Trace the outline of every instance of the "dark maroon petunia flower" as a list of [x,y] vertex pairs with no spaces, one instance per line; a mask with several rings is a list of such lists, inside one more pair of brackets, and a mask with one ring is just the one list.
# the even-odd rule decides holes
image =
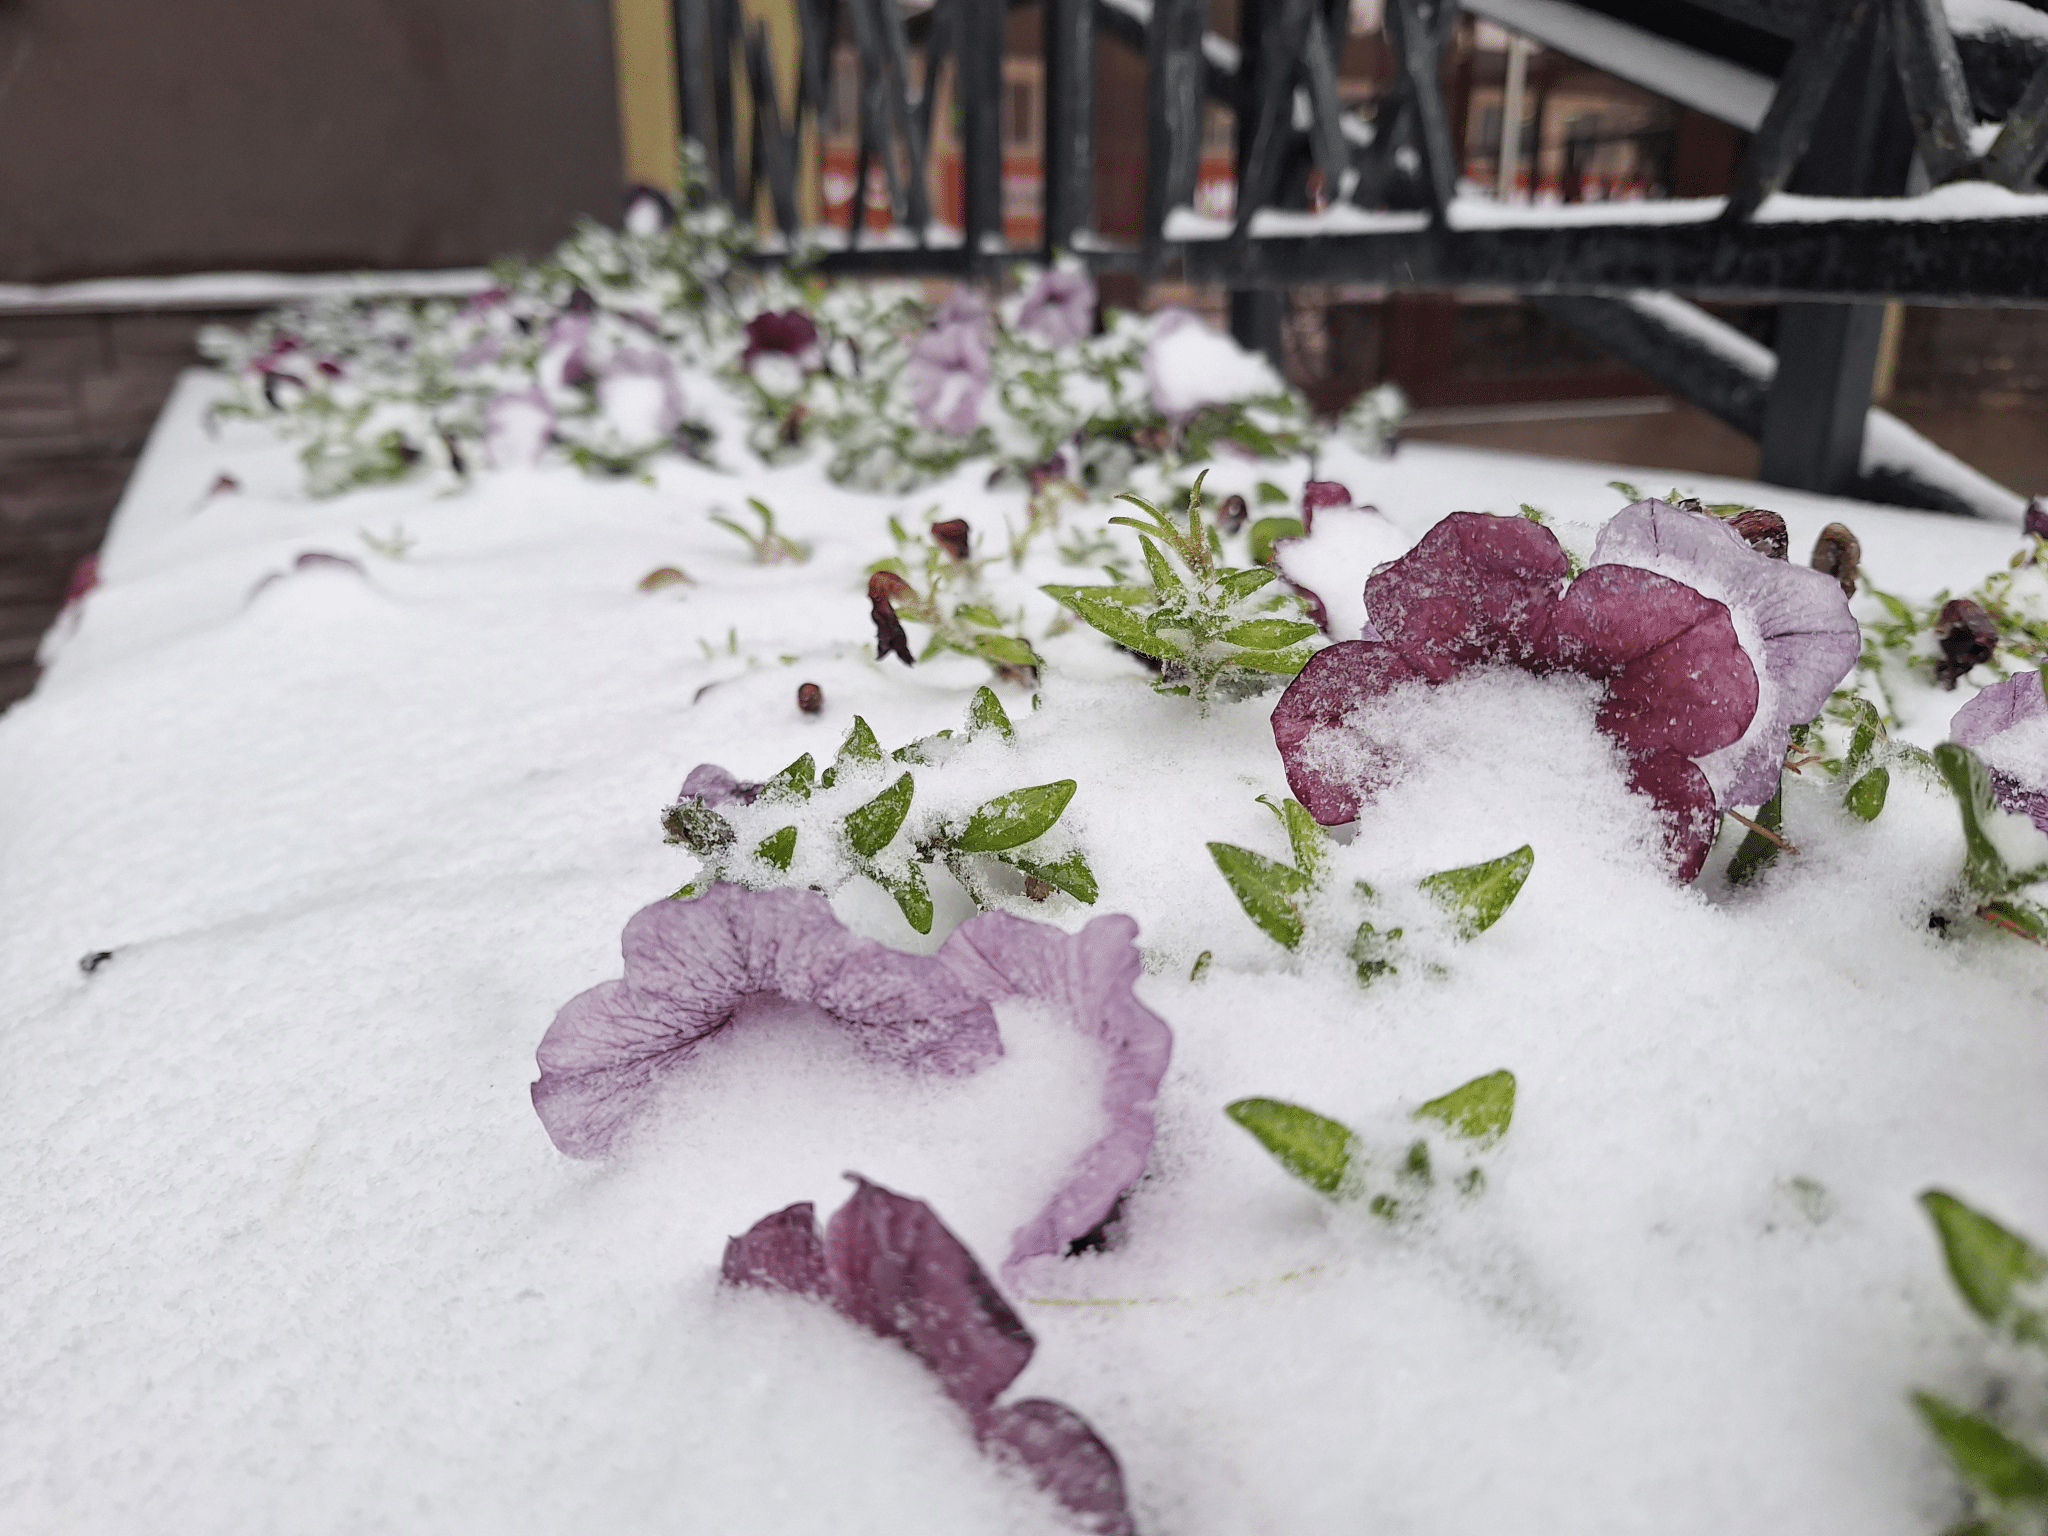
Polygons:
[[804,367],[813,366],[821,354],[821,337],[815,322],[801,310],[763,312],[748,322],[746,327],[747,345],[741,357],[741,367],[751,369],[756,359],[764,355],[775,354],[788,356]]
[[[1295,795],[1325,825],[1348,821],[1388,779],[1394,752],[1351,739],[1346,723],[1356,708],[1407,683],[1442,684],[1480,667],[1512,667],[1538,674],[1573,673],[1605,685],[1597,723],[1628,755],[1630,787],[1651,797],[1663,816],[1672,871],[1682,881],[1696,876],[1713,841],[1718,800],[1697,759],[1742,740],[1758,711],[1759,680],[1726,606],[1665,575],[1633,565],[1597,565],[1567,587],[1568,560],[1549,529],[1523,518],[1456,512],[1432,528],[1410,553],[1375,572],[1365,585],[1367,605],[1379,639],[1339,643],[1317,654],[1283,695],[1273,714],[1274,733]],[[1745,558],[1769,562],[1726,535]]]
[[848,1318],[905,1348],[922,1363],[966,1415],[983,1449],[1025,1471],[1099,1536],[1135,1536],[1119,1465],[1109,1448],[1078,1413],[1058,1402],[1037,1398],[999,1406],[996,1400],[1031,1360],[1036,1342],[966,1248],[928,1206],[850,1174],[858,1188],[819,1236],[808,1201],[775,1213],[728,1243],[721,1273],[728,1283],[822,1297]]

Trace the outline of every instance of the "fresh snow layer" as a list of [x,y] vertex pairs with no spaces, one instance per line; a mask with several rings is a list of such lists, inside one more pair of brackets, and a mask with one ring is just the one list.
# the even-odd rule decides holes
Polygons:
[[[200,426],[210,380],[181,384],[115,522],[99,587],[56,633],[39,690],[0,719],[0,977],[10,1004],[1,1127],[8,1355],[0,1370],[0,1528],[25,1532],[975,1533],[1067,1530],[1051,1503],[983,1458],[932,1380],[909,1356],[804,1300],[723,1292],[715,1280],[725,1238],[796,1199],[837,1206],[850,1168],[929,1201],[989,1266],[1094,1129],[1100,1065],[1027,1008],[1001,1013],[1012,1054],[981,1078],[916,1081],[850,1057],[830,1033],[772,1017],[706,1046],[630,1156],[587,1165],[557,1155],[526,1100],[536,1042],[563,1001],[618,972],[621,924],[694,872],[656,818],[698,761],[761,778],[805,751],[828,758],[857,711],[889,745],[959,722],[985,667],[873,662],[863,572],[888,550],[887,517],[964,516],[993,551],[1023,507],[975,466],[913,498],[856,496],[802,464],[740,477],[664,460],[651,484],[525,469],[444,498],[404,487],[310,502],[291,453],[254,425]],[[1040,1346],[1016,1390],[1072,1403],[1118,1452],[1148,1536],[1789,1531],[1920,1536],[1958,1518],[1950,1477],[1905,1400],[1916,1384],[1970,1401],[1984,1360],[1913,1197],[1938,1182],[2034,1235],[2048,1234],[2048,971],[2038,953],[1986,931],[1943,943],[1925,925],[1960,858],[1953,802],[1904,771],[1879,822],[1849,821],[1819,785],[1794,782],[1785,814],[1802,847],[1744,892],[1664,880],[1650,823],[1571,681],[1483,675],[1375,705],[1409,763],[1334,857],[1397,903],[1416,876],[1534,845],[1534,874],[1503,922],[1453,948],[1410,906],[1420,962],[1360,993],[1327,921],[1290,957],[1243,919],[1203,851],[1208,839],[1285,853],[1260,794],[1285,793],[1263,697],[1199,715],[1083,630],[1047,640],[1041,709],[1011,686],[1011,783],[1080,782],[1068,819],[1149,957],[1141,995],[1176,1031],[1156,1153],[1108,1251],[1039,1266],[1014,1301]],[[1479,1195],[1394,1227],[1291,1181],[1221,1110],[1253,1093],[1301,1101],[1398,1150],[1419,1102],[1502,1066],[1520,1078],[1518,1110]],[[1539,506],[1582,557],[1626,478],[1661,494],[1669,474],[1411,444],[1387,461],[1332,447],[1316,468],[1383,513],[1390,552],[1451,510]],[[2004,564],[2013,530],[1690,476],[1678,489],[1780,509],[1801,552],[1830,519],[1852,524],[1879,583],[1919,600]],[[816,552],[807,565],[759,566],[706,516],[755,495]],[[929,950],[967,910],[955,892],[919,941],[877,889],[856,882],[835,905],[869,936]],[[1088,580],[1040,541],[1024,573],[993,572],[1044,633],[1039,582]],[[1212,490],[1299,489],[1307,466],[1222,464]],[[1033,915],[1077,929],[1089,911],[1058,897]],[[399,560],[366,549],[400,525],[416,544]],[[309,549],[353,556],[365,569],[292,563]],[[795,709],[799,681],[823,687],[821,717]],[[666,564],[696,584],[636,588]]]

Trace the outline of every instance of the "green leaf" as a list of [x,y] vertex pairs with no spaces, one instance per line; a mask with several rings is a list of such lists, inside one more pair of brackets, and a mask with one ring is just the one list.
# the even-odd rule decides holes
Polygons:
[[2024,1238],[1941,1190],[1928,1190],[1919,1199],[1935,1223],[1951,1276],[1967,1304],[1986,1322],[2022,1341],[2048,1343],[2048,1315],[2014,1294],[2048,1279],[2048,1260]]
[[1162,594],[1180,590],[1185,586],[1164,553],[1151,537],[1141,533],[1139,540],[1145,561],[1154,585]]
[[1508,1130],[1515,1105],[1516,1080],[1511,1071],[1503,1069],[1475,1079],[1425,1104],[1414,1114],[1416,1118],[1428,1117],[1439,1120],[1455,1134],[1485,1144],[1495,1141]]
[[1248,651],[1233,652],[1227,659],[1227,665],[1245,669],[1290,677],[1296,675],[1304,668],[1315,653],[1305,649],[1272,652]]
[[1884,736],[1882,721],[1874,705],[1867,699],[1855,695],[1848,703],[1845,711],[1851,725],[1851,741],[1844,763],[1845,773],[1853,775],[1861,770]]
[[708,875],[700,875],[678,889],[669,899],[676,900],[692,900],[702,895],[717,883],[716,879]]
[[1266,517],[1253,522],[1248,533],[1250,555],[1254,562],[1261,565],[1270,564],[1273,559],[1273,545],[1280,540],[1305,536],[1306,530],[1300,519],[1293,517]]
[[1030,877],[1039,879],[1066,892],[1085,904],[1093,905],[1099,894],[1096,880],[1082,853],[1076,849],[1054,861],[1035,860],[1012,852],[998,853],[996,857]]
[[1220,638],[1228,643],[1260,651],[1276,651],[1311,637],[1319,632],[1317,625],[1303,621],[1274,618],[1262,618],[1241,622],[1224,631]]
[[890,893],[909,925],[919,934],[930,934],[933,920],[933,904],[919,867],[909,863],[897,872],[870,871],[870,876]]
[[1967,748],[1948,741],[1931,749],[1935,765],[1957,799],[1963,823],[1965,846],[1965,879],[1977,890],[1997,895],[2011,888],[2013,881],[2005,859],[1988,834],[1988,824],[1998,812],[1984,764]]
[[1258,502],[1262,505],[1287,504],[1291,499],[1285,490],[1269,481],[1261,481],[1257,483],[1256,494]]
[[1844,794],[1844,806],[1853,815],[1866,822],[1874,821],[1882,812],[1887,801],[1890,777],[1888,768],[1881,765],[1871,769],[1853,782]]
[[770,779],[760,790],[759,800],[771,803],[808,800],[815,784],[815,765],[810,753],[805,753]]
[[1936,1395],[1925,1391],[1913,1393],[1913,1403],[1964,1479],[1985,1496],[2003,1505],[2048,1500],[2048,1464],[1985,1417],[1964,1411]]
[[2015,930],[2039,943],[2048,944],[2048,911],[2035,904],[2016,897],[2007,897],[1987,902],[1978,912],[1978,916]]
[[911,805],[915,788],[913,776],[907,771],[872,800],[854,810],[845,819],[846,834],[855,853],[864,858],[871,858],[889,843],[903,824]]
[[1227,1105],[1225,1114],[1255,1137],[1290,1173],[1324,1194],[1335,1196],[1340,1192],[1349,1173],[1355,1136],[1346,1126],[1299,1106],[1266,1098],[1246,1098]]
[[[1738,847],[1729,867],[1728,878],[1732,885],[1745,885],[1777,858],[1781,850],[1779,844],[1751,829]],[[1782,832],[1783,810],[1783,775],[1781,771],[1779,786],[1769,801],[1760,808],[1757,818],[1758,824],[1774,832]]]
[[667,807],[662,814],[662,823],[666,834],[665,841],[672,844],[682,844],[698,855],[707,857],[731,846],[737,836],[727,820],[703,804],[702,800],[694,796],[689,799]]
[[1526,844],[1511,853],[1480,864],[1440,872],[1421,879],[1418,886],[1433,897],[1455,919],[1459,938],[1470,940],[1496,923],[1517,897],[1533,866],[1533,848]]
[[1148,655],[1154,654],[1155,639],[1147,629],[1141,605],[1149,604],[1152,595],[1149,589],[1129,586],[1083,587],[1048,585],[1040,589],[1068,608],[1085,622],[1119,644]]
[[1213,952],[1205,949],[1194,960],[1189,976],[1189,982],[1199,982],[1206,974],[1213,960]]
[[971,737],[991,728],[1006,741],[1014,739],[1014,728],[998,697],[990,687],[983,685],[977,689],[970,703],[968,714],[968,735]]
[[1027,641],[1007,635],[982,633],[972,636],[975,652],[986,659],[1017,667],[1036,667],[1042,664],[1041,659]]
[[1291,798],[1276,803],[1270,796],[1258,796],[1258,801],[1276,814],[1286,831],[1296,867],[1312,883],[1318,879],[1327,858],[1329,839],[1328,834],[1301,803]]
[[1369,921],[1361,923],[1347,953],[1354,963],[1360,985],[1369,986],[1372,981],[1382,976],[1397,973],[1394,957],[1398,952],[1396,947],[1403,934],[1403,929],[1395,928],[1383,934]]
[[1294,898],[1310,889],[1309,877],[1291,865],[1282,864],[1250,850],[1218,841],[1206,845],[1215,863],[1249,918],[1266,934],[1290,950],[1298,946],[1304,934],[1304,918]]
[[1644,499],[1643,494],[1634,484],[1617,479],[1607,482],[1608,486],[1618,491],[1631,503],[1640,501]]
[[797,839],[798,828],[792,825],[778,830],[760,843],[755,850],[756,856],[777,869],[787,871],[791,864]]
[[997,852],[1017,847],[1040,837],[1058,821],[1077,789],[1076,781],[1067,779],[1043,785],[1018,789],[985,802],[973,812],[965,827],[951,841],[953,847],[966,852]]
[[1231,600],[1236,601],[1248,597],[1278,579],[1278,573],[1269,567],[1255,566],[1248,568],[1228,570],[1219,574],[1217,584]]
[[882,762],[885,755],[875,735],[863,717],[855,716],[852,728],[839,750],[835,760],[835,770],[853,762],[866,761]]

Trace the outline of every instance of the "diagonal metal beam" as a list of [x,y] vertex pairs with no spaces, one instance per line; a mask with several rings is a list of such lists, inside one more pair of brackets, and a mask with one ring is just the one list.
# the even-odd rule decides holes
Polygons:
[[1147,34],[1147,129],[1144,227],[1149,250],[1158,248],[1169,211],[1192,202],[1199,171],[1203,74],[1201,40],[1206,7],[1201,0],[1155,0]]
[[1976,160],[1968,139],[1974,116],[1961,62],[1941,0],[1888,0],[1886,25],[1909,116],[1928,176],[1935,185],[1957,178],[1974,167]]
[[2035,71],[1985,158],[1984,168],[1987,178],[2016,190],[2036,182],[2048,160],[2048,63],[2044,63]]
[[1726,203],[1724,218],[1729,223],[1746,223],[1765,199],[1784,188],[1804,155],[1843,62],[1862,32],[1874,21],[1877,0],[1832,0],[1831,7],[1795,48],[1761,125],[1751,140]]
[[1404,88],[1402,118],[1412,134],[1423,163],[1423,177],[1433,213],[1439,221],[1446,215],[1458,172],[1442,89],[1440,67],[1443,46],[1456,15],[1457,0],[1385,0],[1384,23]]

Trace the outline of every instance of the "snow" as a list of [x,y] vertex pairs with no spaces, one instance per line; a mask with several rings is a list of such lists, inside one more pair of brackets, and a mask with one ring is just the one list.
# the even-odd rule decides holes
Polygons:
[[[0,1126],[9,1355],[0,1368],[0,1525],[46,1532],[1047,1532],[1067,1529],[1048,1502],[985,1459],[913,1360],[806,1301],[723,1292],[714,1281],[725,1238],[795,1199],[837,1206],[849,1167],[931,1202],[988,1264],[1094,1126],[1092,1063],[1027,1009],[1005,1009],[1006,1061],[971,1080],[910,1081],[846,1056],[830,1034],[772,1018],[706,1047],[645,1145],[605,1166],[557,1156],[527,1102],[534,1044],[567,998],[618,973],[620,925],[693,872],[656,817],[698,761],[761,778],[806,751],[824,761],[859,712],[889,746],[959,722],[984,666],[875,664],[862,584],[890,517],[964,516],[992,552],[1023,504],[973,463],[912,498],[840,490],[807,461],[738,476],[664,457],[647,480],[597,480],[555,465],[493,474],[453,496],[405,485],[310,501],[292,451],[253,423],[203,424],[214,380],[182,381],[116,518],[98,587],[63,627],[38,692],[0,718],[0,959],[11,1047]],[[1655,835],[1571,681],[1484,675],[1377,705],[1410,761],[1341,848],[1321,938],[1290,957],[1241,917],[1203,850],[1209,839],[1285,853],[1260,794],[1285,793],[1262,698],[1198,713],[1083,630],[1043,639],[1042,707],[1010,685],[1011,783],[1079,780],[1070,821],[1114,910],[1137,917],[1149,967],[1139,992],[1176,1031],[1158,1148],[1110,1249],[1041,1270],[1015,1303],[1040,1345],[1018,1389],[1072,1403],[1117,1451],[1151,1536],[1387,1531],[1924,1533],[1958,1518],[1947,1474],[1905,1401],[1914,1384],[1971,1397],[1983,1358],[1912,1197],[1939,1182],[2037,1236],[2048,1233],[2044,963],[1989,930],[1941,941],[1925,925],[1961,858],[1954,803],[1905,771],[1881,820],[1855,823],[1818,784],[1792,783],[1785,818],[1799,845],[1747,889],[1671,887],[1644,846]],[[1420,1102],[1502,1066],[1521,1082],[1514,1128],[1485,1160],[1486,1190],[1394,1226],[1305,1190],[1221,1113],[1250,1093],[1299,1100],[1398,1150]],[[1670,473],[1415,444],[1384,460],[1329,445],[1316,468],[1380,512],[1325,518],[1392,554],[1449,510],[1540,507],[1582,557],[1626,478],[1662,494]],[[1779,509],[1800,552],[1830,520],[1855,528],[1873,580],[1918,601],[2005,565],[2013,529],[1687,475],[1676,490]],[[1411,881],[1527,843],[1537,862],[1508,916],[1469,945],[1429,936]],[[1353,878],[1409,902],[1419,961],[1362,993],[1334,952]],[[706,515],[755,495],[816,552],[806,565],[760,566]],[[1053,613],[1037,584],[1085,579],[1045,541],[988,580],[1042,632]],[[856,881],[835,906],[869,936],[927,949],[966,911],[957,894],[920,942],[879,891]],[[1307,467],[1224,461],[1211,491],[1299,490]],[[1914,739],[1940,740],[1955,695],[1930,694]],[[1090,913],[1061,896],[1033,914],[1075,929]],[[399,560],[365,547],[401,527],[415,545]],[[820,717],[795,709],[800,681],[824,689]],[[661,565],[695,583],[637,589]],[[363,565],[293,567],[311,549]]]
[[1642,29],[1559,0],[1474,0],[1468,9],[1604,71],[1752,133],[1761,124],[1775,90],[1774,79]]
[[468,297],[489,288],[492,276],[481,267],[412,272],[388,271],[353,273],[205,273],[163,277],[104,279],[42,285],[0,283],[0,310],[269,306],[318,297]]
[[2048,16],[2020,0],[1945,0],[1945,11],[1952,30],[1958,34],[1969,36],[1989,36],[2001,33],[2039,41],[2048,41]]

